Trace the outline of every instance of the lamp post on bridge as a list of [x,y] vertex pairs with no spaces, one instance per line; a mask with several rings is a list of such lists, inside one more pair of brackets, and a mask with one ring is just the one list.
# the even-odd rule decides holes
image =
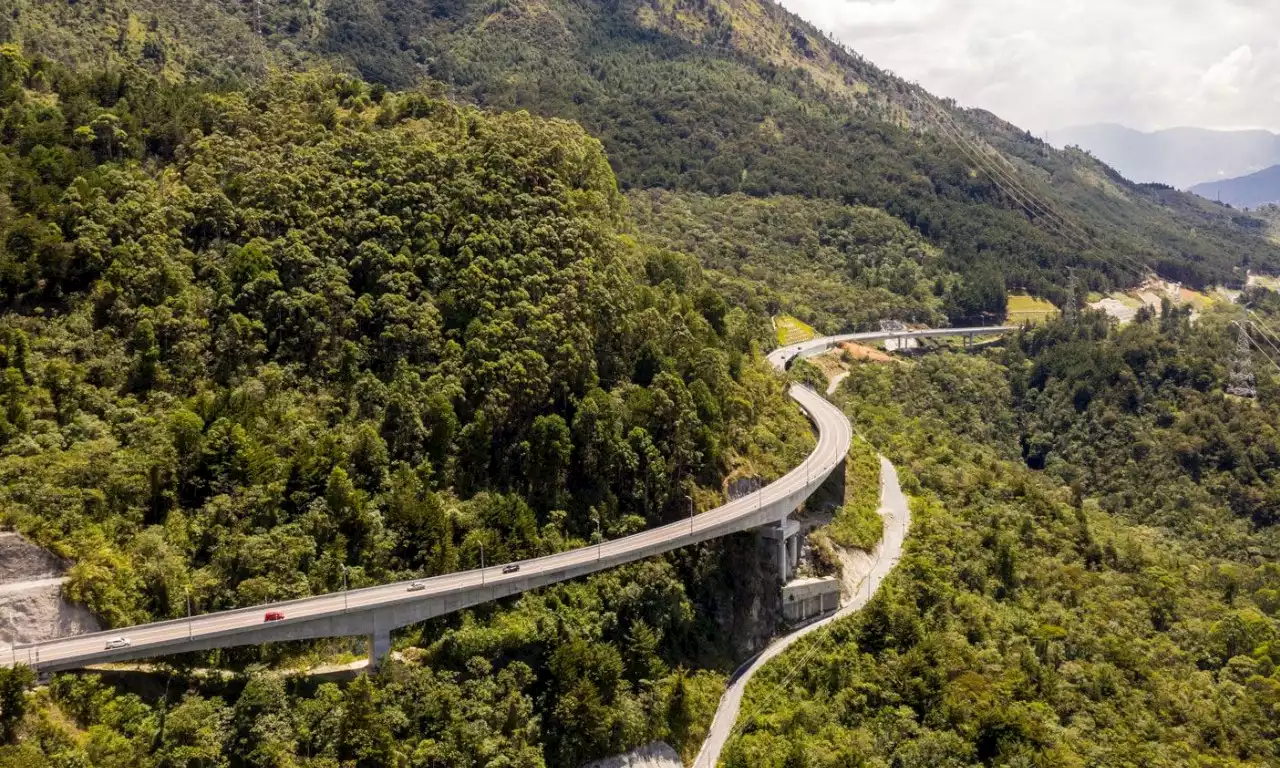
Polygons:
[[479,542],[481,570],[481,586],[484,586],[485,580],[485,558],[483,541]]
[[598,510],[594,516],[597,529],[597,560],[599,563],[602,559],[602,547],[603,541],[601,519]]
[[190,593],[190,586],[184,586],[184,593],[185,593],[188,612],[188,638],[190,641],[193,637],[193,618],[192,601]]
[[690,518],[690,535],[692,536],[694,532],[694,524],[695,508],[694,501],[691,495],[686,495],[686,498],[689,502]]
[[348,597],[347,566],[343,563],[342,570],[342,582],[344,602],[344,612],[348,611]]

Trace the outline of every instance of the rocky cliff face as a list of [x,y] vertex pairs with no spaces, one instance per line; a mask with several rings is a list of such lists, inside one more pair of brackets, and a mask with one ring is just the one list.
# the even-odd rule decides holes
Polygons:
[[582,768],[683,768],[684,763],[677,752],[670,746],[664,742],[654,742],[624,754],[591,763]]
[[58,558],[27,541],[17,534],[0,532],[0,647],[8,648],[12,646],[57,637],[97,631],[102,629],[97,619],[84,608],[70,603],[62,598],[61,590],[66,564]]

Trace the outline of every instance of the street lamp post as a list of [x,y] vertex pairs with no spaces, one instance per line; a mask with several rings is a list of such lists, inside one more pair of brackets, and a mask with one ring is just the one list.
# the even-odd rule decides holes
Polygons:
[[343,594],[344,598],[344,612],[346,612],[348,608],[348,597],[347,592],[348,588],[347,575],[347,566],[344,564],[342,568]]
[[695,510],[694,501],[691,495],[686,496],[689,502],[690,516],[690,534],[694,534],[694,522]]
[[188,612],[188,619],[189,641],[193,636],[193,625],[192,627],[193,618],[192,603],[189,586],[185,586],[184,590],[186,597]]
[[483,541],[479,545],[480,549],[481,571],[481,585],[483,586],[485,582],[485,559]]
[[598,563],[602,558],[602,546],[603,540],[600,516],[598,512],[595,516],[595,520],[597,528],[598,553],[597,557]]

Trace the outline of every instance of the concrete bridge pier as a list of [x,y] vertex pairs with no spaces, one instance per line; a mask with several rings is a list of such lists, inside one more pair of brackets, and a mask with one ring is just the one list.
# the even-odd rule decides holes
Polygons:
[[391,652],[392,648],[391,635],[391,629],[388,622],[380,621],[379,615],[375,612],[373,619],[373,626],[372,631],[368,637],[369,667],[370,671],[378,669]]
[[769,540],[776,542],[776,562],[781,583],[786,583],[799,564],[800,550],[800,524],[788,518],[760,529],[760,535]]

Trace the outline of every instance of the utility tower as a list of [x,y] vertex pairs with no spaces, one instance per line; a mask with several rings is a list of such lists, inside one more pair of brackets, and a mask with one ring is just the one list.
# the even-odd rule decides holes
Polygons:
[[1070,268],[1067,289],[1066,303],[1063,309],[1063,320],[1069,324],[1075,324],[1078,319],[1078,289],[1076,273],[1074,268]]
[[1251,342],[1246,326],[1236,322],[1238,336],[1237,347],[1232,357],[1230,368],[1231,377],[1227,393],[1244,398],[1257,399],[1256,379],[1252,363]]

